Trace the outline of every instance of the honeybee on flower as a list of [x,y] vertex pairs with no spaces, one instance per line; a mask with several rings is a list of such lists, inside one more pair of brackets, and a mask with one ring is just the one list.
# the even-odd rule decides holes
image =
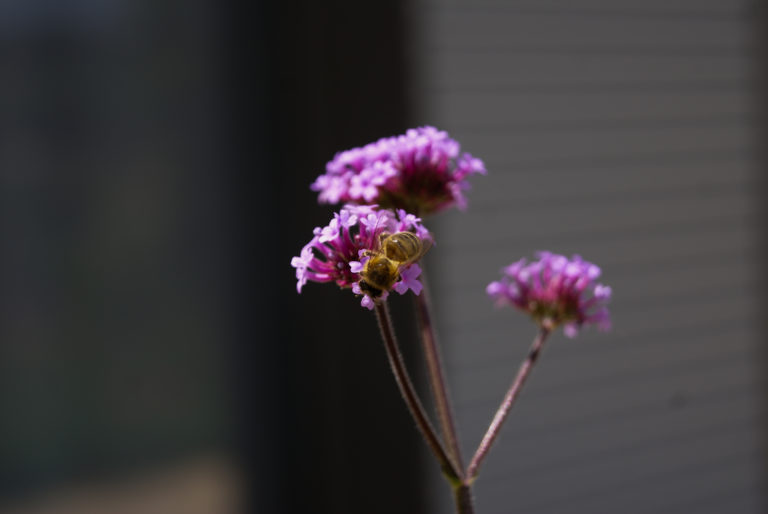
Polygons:
[[404,211],[379,210],[374,206],[347,205],[338,212],[327,226],[314,228],[314,236],[302,250],[300,255],[293,258],[290,264],[296,269],[297,289],[299,293],[307,282],[334,282],[342,288],[351,288],[354,293],[363,296],[361,305],[372,310],[374,300],[385,299],[391,289],[403,295],[410,289],[419,295],[422,286],[418,279],[422,271],[416,262],[431,245],[432,239],[429,232],[417,217]]
[[431,240],[423,240],[414,233],[405,231],[392,234],[383,233],[381,237],[380,248],[376,250],[367,250],[363,252],[367,259],[361,263],[359,287],[362,292],[375,299],[393,287],[395,283],[402,280],[402,273],[408,267],[420,259],[431,246]]

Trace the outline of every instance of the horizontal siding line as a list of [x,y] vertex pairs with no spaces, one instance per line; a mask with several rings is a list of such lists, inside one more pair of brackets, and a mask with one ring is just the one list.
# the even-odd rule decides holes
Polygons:
[[709,59],[715,57],[757,56],[756,49],[743,45],[728,47],[706,47],[702,45],[683,47],[678,46],[662,47],[624,47],[607,44],[584,45],[570,44],[562,46],[550,46],[530,47],[515,46],[503,47],[498,44],[489,44],[485,46],[436,46],[426,49],[428,54],[493,55],[498,58],[504,55],[520,55],[545,56],[549,55],[570,56],[579,56],[592,55],[622,57],[635,56],[655,56],[667,58],[676,57]]
[[706,253],[706,249],[692,248],[691,254],[670,258],[666,256],[662,259],[649,259],[645,256],[637,261],[621,261],[616,264],[609,259],[601,259],[600,267],[604,270],[608,269],[616,276],[623,276],[631,273],[635,276],[641,276],[660,272],[660,274],[690,269],[696,266],[706,267],[714,263],[720,263],[727,262],[733,271],[734,256],[738,257],[735,264],[739,265],[741,269],[752,269],[756,272],[759,263],[757,251],[761,248],[756,240],[752,237],[745,246],[739,247],[739,253],[735,253],[732,248],[719,248],[715,251]]
[[[603,356],[616,352],[620,354],[625,351],[625,346],[641,344],[649,347],[662,346],[688,339],[697,333],[693,328],[701,328],[712,334],[723,334],[738,328],[743,328],[756,321],[752,314],[737,310],[729,312],[733,315],[722,317],[708,317],[702,320],[684,319],[680,322],[675,324],[655,325],[645,325],[643,331],[629,332],[622,330],[617,330],[599,335],[599,339],[604,342],[599,344],[595,341],[585,345],[580,350],[581,354],[586,355],[599,354]],[[508,331],[496,326],[483,332],[488,335],[495,336],[503,334],[504,339],[509,339]],[[520,342],[519,350],[523,352],[529,342],[525,340]],[[534,337],[535,326],[531,324],[530,339]],[[462,367],[467,364],[462,360]],[[522,358],[524,353],[517,355]],[[485,321],[486,326],[490,321]]]
[[[674,466],[669,469],[664,469],[654,472],[641,474],[640,478],[633,478],[629,480],[622,480],[612,484],[603,484],[598,488],[585,494],[578,494],[579,497],[603,496],[609,489],[613,494],[622,489],[641,489],[661,479],[666,481],[681,474],[692,475],[705,469],[725,466],[754,457],[756,449],[746,446],[720,455],[716,454],[700,461],[695,461],[683,466]],[[560,505],[569,504],[574,497],[566,497],[556,503]]]
[[[724,500],[732,500],[735,498],[747,498],[752,499],[755,503],[756,510],[754,512],[764,512],[765,484],[765,480],[762,474],[755,473],[748,479],[748,483],[735,487],[728,487],[722,490],[713,491],[713,488],[720,484],[711,483],[705,492],[698,491],[695,498],[691,498],[685,501],[676,501],[667,505],[667,508],[675,509],[667,512],[699,512],[701,507],[705,505],[711,508],[713,503]],[[730,504],[728,508],[724,508],[718,512],[733,512]],[[757,461],[758,450],[755,454]],[[761,510],[757,510],[758,505]],[[763,464],[760,465],[762,470]]]
[[[721,482],[708,481],[695,490],[689,489],[682,497],[677,490],[676,481],[664,481],[660,495],[658,487],[661,483],[657,481],[649,483],[644,497],[655,501],[655,505],[644,510],[633,510],[628,512],[637,512],[692,513],[696,512],[735,513],[743,514],[764,512],[764,480],[758,473],[751,473],[749,477],[745,477],[739,484],[728,484],[723,486]],[[613,508],[604,502],[599,503],[604,507],[587,507],[587,512],[626,512],[627,500],[622,496],[604,496],[600,499],[610,498]],[[546,506],[541,510],[531,507],[526,508],[526,514],[552,514],[551,508]],[[506,486],[500,493],[495,505],[507,505],[502,498],[510,497]],[[743,469],[744,463],[749,466],[752,460],[757,462],[756,458],[734,463],[737,472]],[[719,468],[709,467],[701,470],[705,473],[717,472]],[[581,508],[581,504],[575,504],[579,506],[569,505],[568,509]],[[702,473],[689,475],[696,478],[702,477]],[[755,462],[753,468],[757,470],[759,465]],[[670,485],[675,492],[670,492]],[[723,500],[728,505],[722,505]],[[748,506],[745,511],[745,501]],[[701,508],[692,508],[697,505]],[[633,507],[638,508],[633,502]]]
[[[545,247],[554,244],[562,246],[575,242],[607,240],[613,241],[630,240],[636,241],[638,237],[666,235],[685,235],[697,230],[705,234],[709,232],[717,233],[719,229],[726,229],[738,226],[742,228],[755,229],[755,235],[762,221],[759,217],[759,207],[754,205],[754,211],[734,215],[728,212],[722,213],[717,212],[696,218],[670,221],[666,220],[642,224],[627,224],[609,227],[586,227],[579,229],[568,228],[559,230],[548,230],[542,227],[536,233],[500,235],[494,239],[455,243],[448,241],[440,241],[442,251],[453,253],[469,247],[474,253],[491,247],[494,249],[507,247],[518,248],[520,241],[525,241],[530,248],[537,249],[543,248],[537,241],[545,241]],[[529,219],[535,220],[537,211],[529,209],[524,212]],[[514,210],[507,210],[504,214],[513,214]]]
[[[674,293],[664,292],[663,303],[664,307],[688,307],[699,304],[699,300],[729,297],[732,291],[735,297],[754,300],[755,305],[759,303],[760,296],[764,286],[756,281],[754,277],[746,276],[743,280],[720,283],[711,286],[707,284],[701,287],[688,287],[684,290],[678,291]],[[658,306],[661,302],[658,292],[650,292],[629,296],[613,295],[612,302],[620,301],[621,309],[625,311],[635,309],[639,311],[648,307]],[[707,278],[702,276],[702,281],[706,282]],[[726,297],[724,293],[726,289],[729,293]]]
[[[656,326],[643,333],[608,333],[601,336],[601,342],[593,341],[582,345],[579,352],[583,358],[598,356],[603,359],[615,357],[622,357],[627,350],[627,346],[642,345],[650,349],[658,347],[680,344],[686,345],[696,334],[695,329],[706,330],[708,334],[718,337],[744,329],[755,319],[739,311],[736,316],[724,318],[707,318],[706,321],[693,320],[675,325]],[[516,355],[517,360],[523,359],[527,341],[515,348],[521,352]],[[749,328],[743,333],[745,337],[752,332],[750,339],[757,339],[758,328]],[[477,361],[462,359],[462,369],[473,367]],[[494,358],[503,359],[514,358],[506,354],[494,353]],[[459,376],[458,372],[452,371],[452,375]],[[480,366],[486,365],[485,361],[481,362]]]
[[[650,450],[664,446],[682,442],[693,442],[708,437],[726,435],[735,432],[739,429],[754,429],[759,425],[760,417],[756,412],[749,412],[749,414],[734,418],[730,417],[708,426],[703,427],[697,426],[692,431],[690,427],[670,433],[657,434],[652,437],[641,438],[628,440],[621,440],[622,444],[601,448],[597,451],[590,451],[562,458],[535,462],[535,466],[528,466],[524,469],[517,472],[505,473],[500,476],[496,474],[488,475],[489,483],[495,478],[507,480],[521,477],[521,475],[551,473],[553,469],[572,469],[578,467],[583,467],[585,461],[594,458],[602,458],[606,460],[615,460],[621,457],[630,457],[638,454],[638,450]],[[506,452],[513,458],[515,452],[511,449]]]
[[[693,186],[687,188],[663,189],[599,191],[591,194],[588,192],[577,194],[554,193],[541,196],[532,196],[512,197],[486,201],[474,207],[471,219],[479,224],[502,215],[523,215],[528,219],[536,219],[539,213],[548,213],[554,210],[572,218],[586,214],[585,221],[591,220],[588,214],[598,214],[602,216],[608,208],[615,207],[614,216],[627,220],[635,215],[634,210],[644,207],[651,209],[670,209],[667,214],[670,218],[684,214],[689,215],[698,211],[703,212],[713,208],[741,210],[751,215],[757,207],[758,200],[750,198],[750,186],[759,186],[761,181],[757,178],[739,183],[708,184],[703,187]],[[685,203],[688,211],[682,212],[683,205],[673,203],[677,200]]]
[[[701,347],[724,338],[732,340],[748,341],[753,338],[757,338],[758,330],[745,325],[750,319],[742,318],[725,320],[717,320],[707,326],[701,325],[707,328],[702,337],[692,336],[690,330],[680,330],[680,336],[676,337],[666,334],[664,339],[648,341],[646,337],[614,337],[608,332],[608,341],[586,345],[578,351],[582,358],[598,358],[604,361],[614,357],[622,357],[632,347],[642,346],[642,350],[658,351],[658,347],[669,347],[669,354],[675,354],[683,350],[687,350],[689,346]],[[471,375],[479,370],[487,370],[495,368],[507,372],[509,371],[509,360],[520,360],[524,358],[525,345],[516,346],[510,345],[501,352],[496,351],[492,352],[486,351],[478,357],[462,359],[462,372],[453,374],[457,376]],[[602,381],[606,375],[600,375]],[[707,353],[707,360],[712,356]]]
[[[750,235],[754,236],[758,234],[759,219],[753,223],[741,223],[737,225],[729,222],[718,227],[705,224],[692,227],[681,233],[651,233],[650,237],[618,240],[619,244],[624,241],[640,245],[646,243],[650,248],[658,240],[657,236],[667,239],[671,236],[684,241],[688,238],[699,239],[705,236],[720,237],[734,234],[737,229],[743,233],[739,234],[745,239]],[[614,262],[620,271],[637,268],[642,270],[644,266],[662,266],[668,263],[675,265],[682,259],[697,259],[701,255],[716,255],[707,252],[720,246],[707,246],[707,247],[691,248],[689,253],[671,255],[650,253],[633,259],[610,260],[610,255],[622,253],[621,249],[612,248],[601,252],[605,258],[601,257],[599,263],[605,270]],[[509,254],[509,260],[498,264],[491,272],[496,273],[504,266],[522,257],[532,258],[535,251],[552,246],[553,242],[551,237],[545,234],[537,240],[548,240],[548,244],[541,245],[531,244],[537,237],[525,236],[525,248],[518,244],[493,245],[493,250]],[[456,243],[451,243],[438,239],[441,248],[464,260],[478,253],[487,253],[487,243],[469,245]],[[753,236],[745,245],[739,247],[740,252],[755,252],[759,247]],[[475,283],[454,283],[460,289],[475,287]],[[599,245],[608,241],[603,238],[587,242]],[[734,251],[727,247],[722,255],[726,256]],[[587,255],[582,253],[588,260],[594,259],[594,254]],[[609,243],[616,243],[617,239],[611,239]],[[442,283],[453,284],[445,279]],[[558,240],[556,246],[563,246]],[[583,240],[581,245],[582,249],[585,243]]]
[[[521,440],[540,435],[557,434],[569,428],[578,427],[584,428],[617,420],[628,422],[639,419],[655,419],[660,409],[675,417],[683,412],[670,412],[666,399],[655,399],[632,404],[625,404],[618,406],[610,406],[586,417],[582,415],[578,415],[565,423],[554,423],[549,420],[542,420],[541,424],[536,424],[526,427],[516,426],[508,430],[513,431],[515,437]],[[696,397],[696,405],[706,408],[716,407],[724,403],[732,403],[734,398],[758,404],[760,395],[759,380],[754,380],[736,384],[730,384]],[[492,406],[492,410],[486,410],[488,417],[492,415],[501,400],[501,398]]]
[[[644,326],[642,331],[630,332],[618,329],[612,332],[597,334],[591,332],[585,335],[594,339],[583,345],[579,352],[582,356],[587,357],[598,355],[602,358],[606,358],[614,356],[621,357],[627,346],[642,345],[650,348],[677,344],[681,341],[689,340],[698,333],[695,329],[702,329],[714,334],[727,334],[731,331],[746,327],[750,327],[749,331],[757,335],[758,329],[749,323],[755,323],[753,316],[742,311],[731,311],[729,316],[709,317],[703,320],[699,319],[684,319],[674,324]],[[496,330],[486,330],[485,334],[494,337],[499,337],[503,340],[508,340],[510,330],[502,330],[495,326]],[[523,352],[527,347],[528,341],[524,339],[519,344],[518,351]],[[534,328],[532,324],[529,339],[533,338]],[[520,353],[518,359],[524,358],[524,353]],[[462,360],[462,370],[466,364]],[[498,358],[507,358],[504,354]],[[454,350],[451,354],[459,353]],[[454,345],[458,344],[453,340]]]
[[[715,329],[722,325],[724,330],[728,330],[732,324],[748,325],[755,322],[754,315],[730,310],[727,315],[711,316],[706,318],[706,322],[699,318],[691,318],[675,319],[675,323],[666,323],[662,325],[642,325],[641,330],[629,331],[620,326],[611,332],[603,333],[590,329],[580,335],[579,339],[587,341],[574,343],[583,345],[581,352],[585,358],[599,353],[601,358],[620,357],[628,345],[645,345],[650,348],[677,344],[679,341],[694,337],[699,329]],[[514,345],[518,345],[521,352],[528,346],[535,333],[535,326],[531,323],[526,324],[529,333],[519,336],[524,327],[520,324],[528,320],[518,319],[516,324],[507,328],[485,322],[480,330],[475,330],[472,334],[477,337],[479,333],[487,339],[491,338]],[[456,339],[454,331],[450,337],[444,337],[449,348],[464,344]],[[463,353],[453,349],[449,353],[457,358]],[[557,339],[563,340],[564,336],[556,334]],[[520,353],[518,360],[524,358],[524,352]],[[456,370],[450,374],[459,374]]]
[[[629,371],[623,368],[607,368],[605,373],[598,375],[592,374],[593,369],[585,369],[573,379],[556,381],[538,385],[536,391],[536,398],[545,398],[560,395],[564,391],[578,391],[603,388],[607,383],[630,386],[641,383],[649,377],[665,376],[670,377],[693,373],[709,372],[724,368],[738,368],[750,363],[749,357],[753,353],[747,343],[737,351],[724,344],[718,346],[713,338],[702,339],[710,346],[709,351],[687,361],[682,358],[699,339],[689,336],[690,340],[685,343],[676,342],[670,344],[669,353],[679,356],[674,360],[656,362],[656,359],[644,357],[649,361],[647,366]],[[488,373],[499,372],[511,380],[517,370],[517,365],[526,357],[524,353],[515,358],[499,358],[492,365],[466,366],[461,374],[456,375],[460,382],[473,382],[476,375],[487,375]],[[464,396],[460,404],[467,408],[491,408],[501,400],[500,395],[496,392],[492,394],[483,393],[473,397]],[[600,345],[605,351],[599,352],[601,362],[609,361],[611,356],[621,357],[621,352],[616,349],[615,341],[609,341]],[[655,342],[647,348],[664,346]],[[720,337],[728,338],[729,333],[725,330]],[[627,353],[627,344],[621,347]],[[585,361],[589,355],[583,355]],[[754,346],[758,345],[756,338]],[[643,342],[636,344],[648,344]]]
[[[493,162],[494,169],[511,170],[510,173],[517,173],[519,168],[525,171],[537,171],[553,166],[567,166],[559,169],[575,172],[579,170],[578,166],[601,167],[608,167],[617,171],[615,167],[628,166],[633,170],[642,165],[671,164],[693,164],[699,162],[711,162],[715,159],[728,159],[750,157],[757,156],[757,149],[753,146],[742,146],[710,149],[705,147],[693,149],[679,150],[660,149],[654,152],[640,152],[613,154],[600,154],[569,156],[546,157],[516,161]],[[486,165],[490,162],[486,158]]]
[[[590,375],[567,381],[536,386],[536,399],[561,396],[564,391],[569,392],[587,393],[591,390],[602,389],[607,385],[635,389],[651,377],[656,378],[660,376],[673,377],[684,375],[697,375],[723,369],[745,369],[745,364],[751,363],[752,351],[747,347],[739,354],[726,348],[706,356],[688,361],[680,360],[665,363],[656,367],[635,368],[629,374],[625,369],[598,376]],[[471,398],[464,397],[457,405],[462,412],[470,412],[480,410],[486,411],[498,405],[502,395],[500,391],[493,394],[481,394]],[[511,381],[520,359],[511,359],[508,363],[473,368],[461,374],[463,382],[478,374],[485,376],[492,373],[506,370]],[[584,373],[589,374],[590,370],[585,369]]]
[[755,456],[755,448],[746,447],[728,451],[723,454],[701,453],[709,457],[692,462],[687,462],[682,465],[678,464],[662,469],[655,469],[627,479],[620,475],[614,475],[616,479],[609,481],[601,481],[599,486],[558,497],[549,496],[542,502],[533,502],[523,506],[515,505],[521,513],[539,507],[558,510],[578,500],[586,500],[609,493],[615,496],[619,490],[628,488],[636,490],[641,489],[651,483],[669,479],[682,474],[691,474],[706,468],[725,466]]
[[633,9],[569,7],[524,6],[499,3],[475,3],[470,5],[441,2],[431,2],[416,5],[420,8],[429,10],[440,15],[492,14],[497,15],[502,14],[545,15],[549,17],[582,17],[598,19],[607,18],[630,18],[634,20],[680,20],[686,23],[694,21],[721,22],[746,21],[750,13],[744,9]]
[[454,87],[448,86],[438,87],[426,87],[424,93],[429,95],[458,96],[525,94],[553,94],[557,95],[594,94],[599,94],[621,92],[640,93],[651,92],[683,92],[688,93],[711,92],[726,92],[730,93],[739,91],[749,93],[749,82],[745,80],[697,80],[695,81],[665,82],[644,82],[636,81],[616,82],[572,83],[554,82],[534,84],[501,84],[497,81],[490,84]]
[[[702,460],[685,466],[664,467],[665,459],[660,459],[654,473],[643,473],[639,478],[622,479],[625,473],[613,473],[607,484],[596,478],[592,483],[599,485],[588,490],[575,490],[553,499],[553,495],[542,494],[536,499],[531,500],[530,495],[526,496],[529,502],[522,504],[515,503],[515,509],[528,514],[560,512],[567,512],[576,508],[586,507],[589,512],[611,512],[645,512],[641,510],[627,510],[627,503],[622,492],[627,491],[639,494],[639,491],[648,491],[644,496],[658,504],[646,512],[697,512],[684,510],[668,510],[666,503],[669,499],[680,498],[680,494],[671,492],[677,477],[683,477],[683,481],[702,476],[706,478],[713,473],[722,470],[737,471],[756,461],[756,452],[743,449],[739,449],[718,456]],[[685,497],[699,497],[713,482],[709,480],[696,491],[689,490]],[[509,497],[508,484],[494,499],[498,502],[503,501],[498,497]],[[665,493],[657,496],[649,497],[660,485]],[[730,505],[723,510],[708,510],[705,512],[735,512]],[[755,483],[759,481],[752,472],[749,482]],[[590,508],[591,502],[596,500],[601,507]],[[742,485],[733,487],[733,491],[744,490]],[[607,498],[614,508],[605,507]],[[749,499],[758,504],[760,496]],[[562,491],[556,487],[550,487],[549,490]],[[546,482],[552,486],[552,477]],[[490,496],[487,490],[483,496]],[[632,502],[634,508],[640,507]],[[700,452],[704,455],[712,453]]]
[[[584,174],[575,181],[563,180],[557,189],[550,189],[551,180],[547,177],[522,181],[512,177],[494,177],[499,184],[495,186],[503,191],[511,191],[504,199],[504,206],[495,205],[488,199],[472,207],[466,217],[484,218],[484,210],[500,212],[512,202],[517,206],[529,203],[533,205],[566,205],[572,201],[578,205],[585,202],[600,206],[618,202],[623,205],[636,201],[644,203],[670,199],[677,200],[701,198],[700,207],[707,208],[712,200],[731,200],[737,193],[741,193],[741,204],[759,202],[755,187],[761,184],[757,166],[741,166],[736,170],[728,167],[729,174],[723,173],[723,166],[718,166],[709,173],[703,173],[698,176],[683,176],[664,182],[669,169],[652,176],[651,170],[627,174],[608,176],[600,170],[588,177]],[[573,190],[583,179],[591,179],[598,184]],[[486,185],[483,179],[479,179],[481,188]],[[490,196],[483,190],[485,198]]]
[[556,132],[577,130],[581,132],[585,130],[601,131],[606,130],[613,132],[619,130],[647,130],[739,126],[747,129],[756,127],[763,122],[762,118],[758,113],[742,111],[728,114],[701,115],[697,116],[650,119],[637,119],[627,118],[613,119],[607,118],[589,119],[532,120],[524,121],[506,122],[494,125],[486,124],[456,123],[452,124],[451,134],[460,134],[462,138],[478,135],[482,136],[524,132]]
[[[731,179],[727,182],[703,181],[675,185],[651,184],[645,187],[635,186],[621,189],[590,191],[575,193],[545,192],[541,195],[512,196],[499,201],[486,201],[474,207],[472,211],[473,216],[489,213],[495,214],[503,211],[513,213],[524,207],[527,213],[530,207],[556,204],[558,209],[564,209],[594,205],[599,205],[601,209],[608,206],[640,204],[662,200],[667,201],[678,201],[688,199],[705,199],[733,200],[737,196],[741,203],[747,203],[750,199],[749,194],[762,184],[762,180],[757,176],[735,181],[732,177],[723,176],[719,179]],[[514,203],[515,209],[508,209],[510,203]],[[624,184],[616,184],[620,187]]]

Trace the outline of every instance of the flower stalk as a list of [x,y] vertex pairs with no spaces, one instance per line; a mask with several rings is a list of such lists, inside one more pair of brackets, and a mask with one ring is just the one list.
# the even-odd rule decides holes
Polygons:
[[442,432],[447,448],[460,470],[463,470],[463,463],[445,378],[435,330],[430,313],[430,301],[428,287],[425,274],[422,267],[421,281],[422,285],[422,292],[415,299],[423,349],[428,370],[429,379]]
[[468,467],[466,473],[466,479],[470,484],[477,476],[479,467],[497,437],[506,418],[512,406],[519,395],[524,384],[539,356],[544,343],[550,332],[545,322],[541,327],[530,349],[527,357],[520,367],[516,376],[507,392]]
[[461,473],[457,465],[445,450],[440,440],[431,424],[419,399],[405,366],[393,329],[388,307],[385,301],[381,300],[375,302],[375,310],[388,359],[397,384],[404,400],[419,429],[424,437],[430,449],[437,459],[445,476],[452,485],[461,483]]
[[454,497],[458,514],[474,514],[473,500],[472,498],[471,485],[467,483],[462,483],[462,484],[454,488]]

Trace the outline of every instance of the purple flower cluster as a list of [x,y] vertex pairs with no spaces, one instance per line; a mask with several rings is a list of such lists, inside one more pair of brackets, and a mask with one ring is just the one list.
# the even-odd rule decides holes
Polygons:
[[475,173],[486,174],[483,162],[467,153],[460,154],[460,145],[445,132],[429,126],[409,130],[403,135],[380,139],[361,148],[355,148],[338,153],[326,166],[326,173],[319,176],[311,186],[311,190],[319,192],[319,202],[324,203],[343,203],[367,204],[375,202],[385,208],[401,209],[420,215],[427,215],[455,205],[462,209],[467,205],[463,192],[469,189],[468,176]]
[[601,330],[609,330],[611,325],[607,304],[611,295],[611,288],[595,282],[601,273],[600,268],[576,255],[569,259],[564,256],[546,252],[538,252],[538,260],[528,263],[524,258],[503,269],[502,280],[492,282],[487,286],[486,293],[500,304],[511,304],[531,315],[538,323],[551,328],[564,324],[564,332],[569,337],[575,337],[582,326],[592,324]]
[[[381,234],[408,231],[415,233],[420,239],[431,240],[431,236],[419,218],[402,210],[395,212],[388,210],[378,210],[376,205],[359,206],[347,205],[341,209],[325,227],[315,227],[312,240],[304,246],[299,256],[292,258],[291,265],[296,269],[297,287],[299,294],[307,281],[321,282],[334,282],[342,288],[352,288],[356,294],[362,294],[358,284],[360,277],[359,272],[363,269],[366,259],[365,252],[379,251]],[[405,294],[409,288],[419,295],[422,286],[418,279],[421,271],[416,263],[401,271],[401,280],[394,284],[393,288],[400,294]],[[365,295],[362,300],[362,306],[373,309],[373,300]],[[387,298],[386,290],[381,299]]]

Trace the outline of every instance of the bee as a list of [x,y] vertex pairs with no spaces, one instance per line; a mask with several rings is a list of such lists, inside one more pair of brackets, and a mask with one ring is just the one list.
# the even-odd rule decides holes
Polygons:
[[395,283],[401,280],[400,271],[419,260],[431,246],[431,241],[423,240],[413,233],[405,231],[392,234],[383,233],[380,237],[379,249],[375,251],[366,251],[365,254],[370,256],[360,273],[361,277],[359,284],[361,290],[372,298],[378,298],[386,291],[391,289]]

